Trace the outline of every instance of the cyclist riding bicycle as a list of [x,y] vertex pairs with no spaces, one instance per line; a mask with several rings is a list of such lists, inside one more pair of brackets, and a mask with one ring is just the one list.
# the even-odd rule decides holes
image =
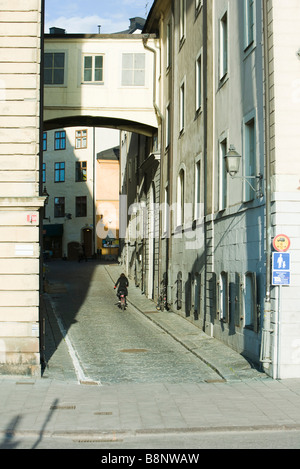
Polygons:
[[118,285],[117,295],[119,298],[120,300],[120,294],[121,292],[124,293],[125,299],[126,302],[126,297],[128,296],[128,292],[127,288],[129,285],[128,279],[127,278],[123,272],[118,279],[114,287],[114,289],[116,289]]

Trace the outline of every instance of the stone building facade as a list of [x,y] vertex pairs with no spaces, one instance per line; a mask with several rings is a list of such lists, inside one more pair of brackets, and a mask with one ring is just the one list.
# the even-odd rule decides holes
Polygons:
[[[153,4],[145,25],[144,34],[155,33],[158,37],[156,54],[158,58],[154,103],[158,114],[158,144],[160,175],[159,208],[159,265],[155,289],[161,292],[161,280],[167,279],[167,302],[170,310],[182,315],[205,331],[247,357],[275,378],[300,377],[298,300],[299,280],[299,167],[297,129],[299,118],[299,50],[296,27],[300,17],[300,5],[294,0],[287,1],[283,7],[279,0],[244,1],[157,0]],[[273,285],[272,276],[273,239],[282,232],[290,238],[291,285]],[[226,164],[226,157],[232,145],[240,156],[240,165],[236,174],[230,176]],[[145,254],[150,251],[149,227],[145,239]],[[149,297],[156,299],[153,290],[145,289]],[[145,201],[149,204],[150,196],[149,190]]]
[[0,1],[0,122],[0,263],[0,373],[24,374],[38,374],[40,369],[40,326],[39,322],[40,282],[40,222],[43,217],[44,198],[41,193],[39,160],[40,148],[41,112],[41,83],[40,78],[42,17],[41,12],[41,0],[12,0],[12,2]]

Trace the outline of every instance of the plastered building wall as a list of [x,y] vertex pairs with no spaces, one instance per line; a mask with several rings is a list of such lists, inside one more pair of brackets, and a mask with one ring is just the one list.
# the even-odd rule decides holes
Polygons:
[[285,234],[290,238],[291,244],[289,251],[291,258],[291,286],[274,287],[272,292],[273,302],[273,327],[275,332],[272,345],[272,353],[276,376],[283,378],[300,376],[300,315],[299,298],[300,276],[300,146],[299,139],[300,91],[299,70],[300,66],[298,25],[300,20],[300,4],[295,0],[285,1],[283,9],[281,1],[274,0],[269,4],[273,30],[270,58],[270,68],[272,92],[271,110],[272,192],[272,220],[273,236],[280,234]]

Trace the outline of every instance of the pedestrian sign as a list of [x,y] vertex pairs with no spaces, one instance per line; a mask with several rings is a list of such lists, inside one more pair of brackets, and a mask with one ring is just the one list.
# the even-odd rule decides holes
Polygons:
[[272,281],[272,286],[281,285],[290,285],[290,253],[282,252],[273,252],[273,258]]
[[273,269],[286,271],[290,270],[290,253],[276,252],[274,252],[273,255]]

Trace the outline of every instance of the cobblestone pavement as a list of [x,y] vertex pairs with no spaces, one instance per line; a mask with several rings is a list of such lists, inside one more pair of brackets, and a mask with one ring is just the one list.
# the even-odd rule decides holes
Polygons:
[[[92,262],[71,263],[58,261],[49,263],[48,277],[49,281],[48,293],[50,305],[60,319],[76,354],[85,379],[103,384],[130,383],[186,383],[219,380],[220,376],[209,366],[175,340],[166,332],[139,312],[131,303],[123,313],[118,307],[112,279],[108,272],[110,267]],[[61,342],[53,317],[48,319],[46,352],[47,368],[44,375],[50,377],[64,376],[75,377],[73,364],[68,355],[63,356],[60,350]],[[50,344],[56,336],[56,347]]]

